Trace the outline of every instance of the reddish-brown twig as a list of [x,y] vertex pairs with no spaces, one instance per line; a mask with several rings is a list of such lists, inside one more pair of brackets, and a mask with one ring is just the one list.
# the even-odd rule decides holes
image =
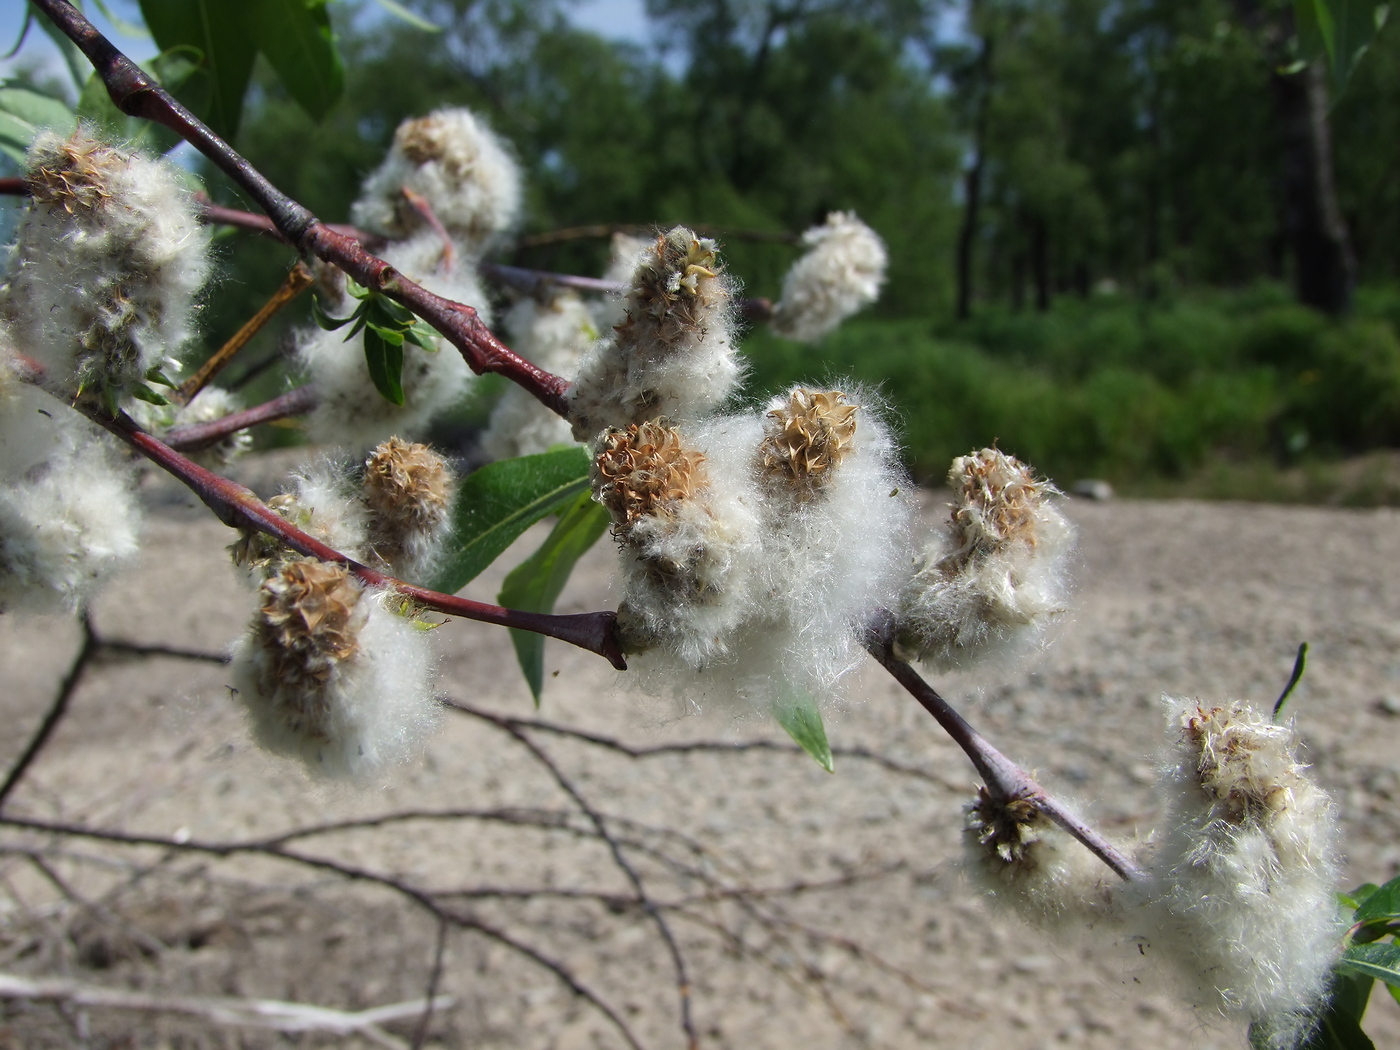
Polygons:
[[553,615],[510,610],[410,584],[359,563],[295,527],[261,501],[248,488],[205,469],[141,429],[125,414],[113,416],[89,401],[79,401],[75,407],[190,488],[227,526],[264,532],[291,549],[307,556],[345,564],[367,585],[391,587],[421,607],[454,616],[534,632],[574,644],[609,660],[619,670],[627,669],[615,632],[616,612],[609,611],[567,615]]
[[993,794],[1002,800],[1021,799],[1029,801],[1068,832],[1127,882],[1143,878],[1142,873],[1134,863],[985,739],[906,662],[895,656],[891,639],[891,623],[888,617],[867,632],[866,650],[920,703],[969,758]]
[[175,427],[165,433],[163,439],[168,446],[179,451],[195,451],[208,447],[237,432],[265,422],[302,415],[315,407],[319,402],[319,395],[314,386],[307,384],[287,392],[265,403],[239,411],[209,422]]

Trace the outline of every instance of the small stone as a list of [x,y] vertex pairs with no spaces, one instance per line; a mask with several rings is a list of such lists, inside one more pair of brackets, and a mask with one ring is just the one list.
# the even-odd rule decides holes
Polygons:
[[1104,479],[1079,479],[1072,484],[1071,491],[1072,495],[1083,498],[1098,501],[1107,501],[1113,499],[1115,494],[1112,485]]
[[1388,694],[1378,698],[1375,705],[1380,712],[1390,716],[1400,716],[1400,695]]

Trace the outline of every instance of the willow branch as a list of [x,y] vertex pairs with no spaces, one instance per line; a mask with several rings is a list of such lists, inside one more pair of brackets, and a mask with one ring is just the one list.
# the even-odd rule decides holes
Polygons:
[[501,373],[557,414],[566,417],[568,381],[525,361],[497,339],[472,307],[433,294],[369,252],[355,238],[320,221],[312,212],[280,191],[235,150],[175,100],[100,33],[84,15],[65,0],[34,0],[35,5],[87,56],[116,106],[125,114],[148,119],[169,128],[211,160],[265,212],[280,235],[305,256],[316,256],[339,267],[363,286],[388,297],[413,311],[455,346],[474,373]]
[[616,612],[608,611],[568,615],[545,614],[506,609],[410,584],[359,563],[302,531],[259,500],[250,489],[201,467],[143,430],[123,413],[113,416],[86,399],[73,406],[190,488],[226,526],[263,532],[302,555],[346,565],[366,586],[388,586],[423,608],[471,620],[530,631],[573,644],[608,659],[617,670],[627,669],[615,632]]
[[163,435],[164,442],[173,449],[184,451],[195,451],[208,447],[237,432],[262,423],[301,415],[315,408],[319,401],[319,393],[313,385],[306,383],[265,403],[232,413],[210,422],[173,427]]
[[932,716],[969,758],[993,795],[1002,800],[1027,800],[1085,846],[1125,881],[1136,881],[1144,877],[1142,871],[1106,839],[1050,794],[1027,773],[998,750],[979,733],[907,663],[894,654],[890,622],[887,617],[884,622],[871,628],[866,639],[866,649]]

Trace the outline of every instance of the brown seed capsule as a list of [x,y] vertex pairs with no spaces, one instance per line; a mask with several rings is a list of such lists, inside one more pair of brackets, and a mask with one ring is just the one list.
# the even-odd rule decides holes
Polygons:
[[75,135],[57,147],[56,154],[49,162],[34,167],[26,177],[26,184],[33,199],[38,203],[61,208],[71,215],[78,211],[93,211],[113,196],[107,186],[107,173],[126,164],[126,158],[117,150],[96,140]]
[[847,403],[844,394],[838,391],[823,392],[797,388],[790,395],[788,403],[768,412],[767,433],[759,449],[760,468],[767,477],[784,482],[799,500],[806,501],[816,495],[829,480],[834,470],[850,452],[856,430],[858,406]]
[[692,495],[706,484],[703,454],[685,449],[678,431],[658,420],[632,425],[625,429],[609,429],[603,437],[601,450],[595,459],[592,479],[595,498],[607,508],[613,516],[615,537],[623,539],[632,524],[644,516],[667,513],[669,506]]
[[254,637],[269,658],[264,666],[263,692],[280,697],[289,708],[287,721],[290,728],[316,738],[326,738],[327,707],[324,692],[336,665],[356,655],[359,623],[355,613],[361,594],[360,584],[343,565],[308,559],[290,563],[261,586],[263,604],[254,620]]
[[977,841],[1008,866],[1028,867],[1033,864],[1031,848],[1039,839],[1037,825],[1043,825],[1045,820],[1036,804],[1027,798],[997,799],[984,787],[979,787],[977,800],[967,808],[966,831],[976,837]]
[[686,227],[677,227],[658,237],[651,249],[645,252],[633,279],[633,288],[628,298],[626,319],[617,327],[619,341],[649,348],[654,341],[665,348],[693,338],[693,332],[707,323],[707,315],[725,303],[729,289],[721,278],[714,241],[698,238]]
[[453,478],[445,460],[425,444],[407,442],[392,436],[373,450],[366,461],[363,483],[363,498],[371,513],[368,542],[377,554],[387,562],[393,563],[410,547],[415,536],[429,536],[444,526],[450,504]]
[[1035,547],[1037,511],[1052,488],[1047,482],[1037,480],[1030,467],[994,448],[985,449],[954,460],[947,480],[956,498],[950,518],[961,549],[970,552],[974,550],[991,551],[1019,541]]

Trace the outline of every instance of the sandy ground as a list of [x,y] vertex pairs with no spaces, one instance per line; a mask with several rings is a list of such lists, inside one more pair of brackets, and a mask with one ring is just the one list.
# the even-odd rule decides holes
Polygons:
[[[421,817],[297,839],[286,847],[422,891],[469,927],[446,934],[438,990],[453,1000],[431,1019],[428,1046],[566,1048],[625,1046],[618,1028],[520,947],[546,956],[609,1004],[646,1047],[683,1047],[674,964],[579,801],[602,817],[677,937],[690,974],[695,1025],[703,1046],[733,1048],[955,1047],[1006,1050],[1058,1047],[1240,1048],[1242,1030],[1190,1011],[1126,930],[1047,937],[993,911],[958,874],[960,808],[976,783],[964,758],[875,666],[865,671],[857,703],[828,722],[840,754],[834,777],[792,750],[670,750],[637,759],[561,733],[525,730],[537,753],[490,721],[451,714],[423,759],[377,790],[328,789],[251,747],[219,664],[108,653],[90,666],[55,737],[8,804],[5,813],[220,849],[327,822],[417,810]],[[952,676],[937,683],[998,746],[1085,807],[1112,837],[1131,845],[1161,816],[1153,785],[1162,693],[1272,700],[1287,677],[1298,641],[1310,641],[1313,660],[1295,703],[1311,761],[1342,809],[1348,853],[1346,883],[1385,880],[1400,866],[1400,515],[1391,510],[1347,511],[1230,504],[1122,502],[1069,504],[1081,532],[1076,612],[1048,653],[998,681]],[[254,853],[130,846],[6,827],[0,830],[0,972],[172,995],[267,997],[353,1010],[421,997],[432,971],[438,923],[424,908],[377,883]],[[549,643],[544,706],[537,717],[502,632],[456,622],[437,631],[444,694],[481,709],[549,721],[648,748],[707,741],[785,741],[772,727],[718,711],[684,717],[620,690],[617,675],[591,655]],[[222,553],[232,534],[166,485],[156,483],[143,557],[95,603],[96,628],[105,638],[218,652],[238,633],[252,602]],[[366,1036],[286,1035],[167,1015],[13,1002],[0,1005],[0,1046],[370,1046]],[[80,641],[74,622],[0,617],[0,762],[11,763],[39,722]],[[602,543],[578,570],[560,611],[607,607],[610,549]],[[1380,1046],[1400,1043],[1400,1009],[1378,991],[1367,1024]],[[413,1039],[412,1018],[381,1025],[384,1045]],[[466,593],[491,599],[503,573],[493,570]],[[577,794],[568,795],[540,753]]]

